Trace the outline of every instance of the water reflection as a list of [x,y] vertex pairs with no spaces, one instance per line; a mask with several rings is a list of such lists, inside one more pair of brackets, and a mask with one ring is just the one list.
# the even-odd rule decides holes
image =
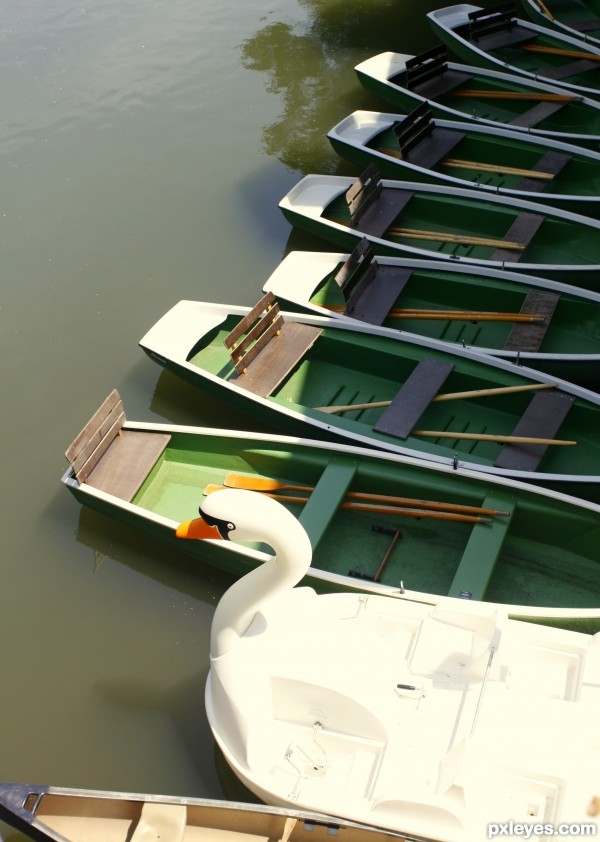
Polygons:
[[356,109],[387,110],[385,104],[363,91],[354,72],[354,66],[369,56],[386,50],[415,53],[430,47],[436,42],[424,15],[440,3],[419,3],[418,13],[413,2],[395,3],[376,0],[348,3],[343,0],[323,3],[318,0],[300,0],[308,12],[308,21],[302,27],[280,22],[267,26],[242,45],[242,60],[244,67],[268,74],[267,90],[279,96],[283,105],[283,112],[279,119],[265,127],[263,134],[264,149],[287,166],[304,174],[311,172],[340,173],[340,162],[326,141],[326,133],[336,122]]

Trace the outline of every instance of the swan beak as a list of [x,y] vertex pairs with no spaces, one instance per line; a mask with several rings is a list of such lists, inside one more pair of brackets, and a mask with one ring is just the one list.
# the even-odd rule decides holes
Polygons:
[[216,526],[210,525],[200,517],[181,523],[176,529],[176,537],[188,539],[221,539],[222,537]]

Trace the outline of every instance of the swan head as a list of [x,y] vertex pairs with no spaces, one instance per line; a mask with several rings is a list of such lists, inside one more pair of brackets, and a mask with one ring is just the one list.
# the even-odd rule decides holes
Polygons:
[[200,516],[180,524],[176,530],[176,537],[186,539],[207,539],[228,540],[236,542],[261,541],[277,548],[283,536],[290,530],[295,539],[304,545],[306,537],[305,531],[296,518],[279,502],[261,493],[242,489],[223,488],[208,495],[202,500],[199,509]]
[[240,489],[224,488],[205,496],[200,506],[200,517],[180,524],[176,531],[177,537],[187,539],[215,539],[239,542],[260,541],[272,546],[275,554],[271,559],[255,568],[233,584],[220,600],[214,615],[211,636],[211,657],[216,658],[228,652],[245,633],[266,601],[294,587],[308,571],[312,558],[312,549],[307,533],[297,518],[280,503],[262,493]]

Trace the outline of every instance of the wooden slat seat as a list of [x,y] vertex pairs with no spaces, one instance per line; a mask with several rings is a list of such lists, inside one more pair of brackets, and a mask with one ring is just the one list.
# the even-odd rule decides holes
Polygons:
[[472,77],[469,73],[448,68],[447,59],[447,50],[443,44],[419,54],[406,61],[405,70],[390,79],[391,83],[402,85],[427,99],[440,96],[469,81]]
[[78,481],[128,501],[132,499],[167,446],[171,436],[167,434],[122,429],[126,419],[122,402],[117,390],[113,390],[68,449],[65,454]]
[[412,274],[413,270],[405,267],[384,265],[378,263],[367,239],[363,238],[356,247],[334,278],[341,289],[346,301],[345,314],[367,323],[381,325],[394,305],[403,288]]
[[485,9],[481,9],[468,14],[468,24],[457,28],[456,33],[471,41],[483,50],[491,50],[519,45],[535,38],[535,33],[525,27],[519,25],[515,17],[516,7],[514,3],[510,2]]
[[510,249],[502,248],[496,249],[491,256],[491,260],[502,261],[518,262],[523,256],[527,246],[535,235],[544,220],[542,215],[524,212],[519,214],[504,236],[504,240],[517,242],[523,244],[526,248],[522,251],[515,251]]
[[531,128],[537,125],[560,110],[568,103],[564,101],[558,102],[547,101],[538,103],[532,107],[508,121],[508,125],[525,128]]
[[483,600],[504,542],[508,532],[515,504],[510,495],[495,492],[486,497],[481,505],[486,508],[491,508],[509,512],[509,514],[495,517],[490,524],[480,523],[474,524],[468,541],[448,592],[448,596],[478,600]]
[[140,818],[129,842],[156,842],[156,840],[164,840],[164,842],[180,842],[184,839],[187,822],[187,808],[185,804],[167,804],[156,802],[145,802],[142,808]]
[[[553,177],[559,174],[562,170],[572,159],[570,155],[553,151],[548,151],[542,155],[538,161],[531,168],[532,171],[550,173]],[[543,181],[532,177],[525,177],[517,183],[516,189],[534,192],[542,191],[552,184],[552,180]]]
[[414,195],[414,191],[384,188],[378,170],[372,163],[346,192],[346,198],[351,218],[351,228],[358,228],[366,234],[378,237],[382,236],[385,232],[396,219],[398,215]]
[[598,69],[598,62],[587,59],[579,59],[562,66],[544,70],[543,76],[550,79],[557,80],[567,79],[573,76]]
[[321,332],[320,328],[296,322],[285,322],[280,312],[279,305],[273,293],[269,291],[236,326],[224,340],[225,346],[231,349],[231,356],[237,376],[235,384],[265,398],[271,394],[315,342]]
[[559,293],[535,289],[530,289],[521,308],[521,313],[544,316],[544,321],[527,323],[525,322],[515,323],[504,345],[505,350],[517,351],[538,352],[549,326],[560,297]]
[[[522,417],[513,430],[512,435],[527,437],[554,438],[575,399],[573,395],[558,391],[545,391],[536,393]],[[540,445],[511,443],[503,445],[498,457],[495,462],[495,467],[514,470],[532,471],[536,470],[547,449],[548,445]]]
[[402,158],[417,166],[429,169],[435,167],[464,137],[464,133],[454,130],[441,128],[435,124],[431,110],[428,103],[422,103],[401,121],[394,125],[394,132],[396,136]]
[[430,358],[424,358],[418,363],[374,426],[375,431],[388,434],[400,438],[407,438],[423,413],[429,405],[453,369],[453,364]]

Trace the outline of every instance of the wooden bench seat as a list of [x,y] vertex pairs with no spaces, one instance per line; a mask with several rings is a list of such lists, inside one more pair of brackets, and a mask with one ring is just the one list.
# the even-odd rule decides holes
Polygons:
[[280,312],[279,305],[273,293],[269,291],[236,326],[224,340],[225,346],[231,350],[231,357],[236,373],[235,384],[265,398],[271,394],[315,342],[321,332],[320,328],[296,322],[285,322]]
[[[559,174],[572,158],[569,155],[552,151],[548,151],[542,155],[538,161],[530,168],[532,171],[550,173],[553,177]],[[516,189],[534,192],[540,192],[552,185],[552,179],[545,181],[530,177],[525,177],[517,183]]]
[[508,125],[525,128],[531,128],[537,125],[563,108],[568,102],[564,101],[560,102],[545,101],[547,102],[540,102],[508,121]]
[[504,236],[504,240],[517,242],[523,244],[526,248],[522,251],[515,251],[510,249],[502,248],[496,249],[491,256],[491,260],[502,261],[518,262],[523,256],[529,243],[535,235],[544,220],[544,216],[528,212],[524,212],[519,214],[507,231]]
[[[559,391],[546,391],[536,393],[522,417],[513,430],[511,435],[527,437],[553,438],[557,432],[575,400],[575,396]],[[503,446],[498,457],[495,462],[496,467],[513,470],[532,471],[536,470],[549,445],[540,445],[508,443]]]
[[453,364],[430,358],[424,358],[415,367],[395,396],[390,405],[385,410],[374,427],[375,431],[388,434],[400,438],[407,438],[417,422],[454,368]]
[[164,842],[182,842],[184,837],[187,823],[187,808],[185,804],[168,804],[156,802],[145,802],[142,808],[140,818],[129,842],[156,842],[156,840],[164,840]]
[[598,69],[598,62],[587,59],[580,59],[558,67],[544,70],[543,77],[555,80],[567,79],[573,76]]
[[473,76],[469,73],[448,68],[447,57],[447,51],[444,45],[440,45],[415,56],[405,62],[405,70],[390,79],[393,84],[403,85],[426,99],[433,99],[451,91],[457,87],[469,81]]
[[410,268],[398,266],[382,265],[378,263],[367,239],[363,237],[334,278],[343,293],[346,303],[344,313],[366,323],[381,325],[384,321],[413,272]]
[[400,153],[403,159],[415,165],[429,169],[435,167],[464,137],[464,133],[456,130],[441,128],[434,123],[432,112],[428,103],[422,103],[402,120],[394,125],[393,130],[397,140]]
[[314,552],[325,532],[350,486],[359,465],[359,460],[346,457],[334,457],[327,465],[310,496],[299,517],[300,522],[307,532]]
[[128,501],[132,499],[169,443],[171,435],[149,431],[135,431],[123,429],[126,418],[118,391],[113,390],[68,449],[65,454],[78,481]]
[[414,195],[414,191],[384,188],[378,170],[372,163],[346,192],[346,199],[351,219],[351,228],[358,228],[366,234],[381,237],[394,221],[398,215]]
[[516,46],[535,39],[536,35],[533,31],[520,25],[516,18],[516,6],[512,1],[495,6],[468,13],[468,23],[456,29],[456,33],[462,37],[474,43],[484,51]]
[[525,322],[515,323],[504,345],[505,350],[529,352],[537,352],[540,348],[549,326],[560,297],[559,293],[535,289],[530,289],[521,308],[520,313],[544,316],[544,321],[527,323]]
[[470,536],[448,592],[448,596],[478,600],[483,600],[506,537],[508,535],[510,523],[515,505],[509,494],[494,492],[486,497],[482,503],[482,507],[509,512],[508,515],[496,516],[490,524],[478,523],[473,525]]

